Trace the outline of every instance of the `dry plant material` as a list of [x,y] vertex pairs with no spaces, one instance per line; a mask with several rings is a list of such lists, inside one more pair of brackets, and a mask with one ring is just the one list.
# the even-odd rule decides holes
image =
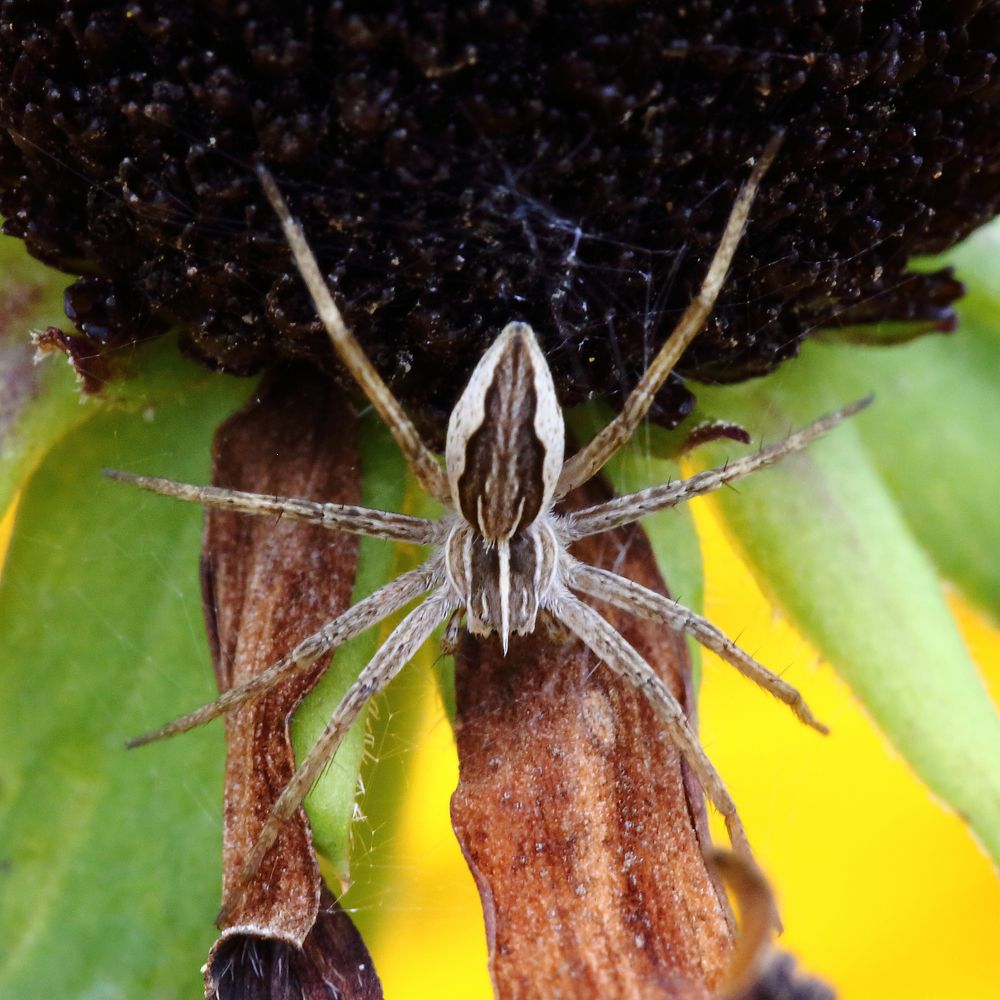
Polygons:
[[115,359],[120,363],[113,365],[112,359],[103,353],[99,342],[85,334],[70,335],[56,327],[49,326],[44,330],[33,332],[31,341],[38,357],[51,353],[60,352],[66,356],[76,375],[81,393],[89,395],[98,395],[104,386],[115,374],[116,366],[120,371],[124,366],[122,358]]
[[[246,683],[292,648],[301,636],[349,605],[358,553],[358,538],[278,518],[252,519],[220,511],[208,512],[202,562],[206,619],[219,688],[223,691]],[[277,849],[228,914],[206,970],[207,996],[290,998],[374,997],[382,995],[365,948],[350,921],[323,888],[306,818],[301,808],[281,829]],[[353,416],[323,380],[298,370],[272,380],[257,400],[222,426],[215,437],[213,481],[232,487],[354,502],[360,497],[359,468]],[[318,661],[227,716],[223,877],[226,896],[272,807],[296,768],[287,730],[289,717],[326,667]],[[326,991],[323,982],[338,983],[339,994]]]
[[[628,684],[614,677],[575,639],[555,643],[543,631],[513,641],[505,659],[495,642],[465,637],[456,658],[457,729],[461,779],[452,801],[453,824],[480,891],[486,919],[491,972],[497,997],[506,999],[545,996],[615,1000],[708,998],[725,976],[732,949],[732,923],[725,897],[702,855],[708,839],[703,796],[647,701]],[[693,723],[694,703],[686,641],[676,633],[604,605],[600,611],[653,666]],[[580,542],[573,552],[584,561],[621,573],[666,596],[667,592],[643,532],[632,526]],[[592,484],[576,500],[599,501]]]
[[723,880],[737,902],[740,916],[740,929],[724,982],[711,1000],[833,1000],[835,994],[827,985],[816,979],[798,972],[790,955],[774,951],[772,940],[778,923],[776,902],[770,884],[757,866],[735,853],[712,849],[706,855],[709,868]]
[[740,914],[740,933],[725,980],[714,1000],[739,1000],[759,979],[769,954],[773,933],[779,923],[775,900],[770,886],[760,869],[734,853],[714,850],[706,853],[706,859],[711,870],[723,880],[737,900]]

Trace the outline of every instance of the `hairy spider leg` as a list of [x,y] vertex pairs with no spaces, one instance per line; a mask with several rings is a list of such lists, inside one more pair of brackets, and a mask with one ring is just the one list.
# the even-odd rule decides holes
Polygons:
[[334,711],[323,733],[311,748],[274,804],[239,874],[237,882],[228,892],[217,920],[218,925],[224,923],[275,842],[283,824],[296,812],[334,754],[351,726],[368,700],[384,688],[411,659],[437,626],[456,610],[457,603],[443,586],[425,599],[400,622],[361,672]]
[[564,589],[555,593],[547,606],[549,611],[569,628],[607,667],[641,693],[650,703],[672,741],[694,773],[707,796],[723,817],[733,849],[750,858],[752,852],[735,804],[718,773],[705,753],[686,719],[683,709],[655,672],[637,651],[595,610]]
[[660,623],[675,631],[688,633],[705,647],[736,668],[739,672],[788,706],[803,723],[825,735],[830,730],[815,718],[800,692],[754,659],[708,620],[674,601],[618,574],[573,560],[564,571],[566,580],[571,588],[618,607],[635,616]]
[[731,210],[727,223],[698,294],[690,303],[676,326],[628,397],[620,413],[586,445],[566,461],[560,476],[556,494],[560,498],[593,477],[630,438],[648,411],[654,398],[684,351],[702,328],[714,306],[741,238],[758,189],[781,144],[784,132],[778,132],[768,143],[739,192]]
[[800,451],[843,421],[869,406],[874,399],[871,395],[822,417],[787,437],[754,453],[697,474],[686,479],[655,486],[567,514],[564,523],[567,534],[574,539],[592,535],[635,522],[652,513],[708,493],[770,465],[793,453]]
[[260,697],[291,675],[308,667],[318,659],[378,623],[430,589],[439,579],[441,561],[439,557],[394,579],[298,643],[288,654],[241,686],[224,691],[218,699],[149,733],[128,741],[127,747],[131,749],[182,733],[202,725],[223,714],[235,710],[248,701]]
[[423,441],[416,429],[371,362],[346,324],[339,309],[336,305],[300,225],[293,217],[270,172],[262,165],[258,165],[257,172],[263,188],[281,224],[300,274],[306,285],[315,308],[341,360],[386,424],[414,474],[427,493],[446,504],[450,501],[450,493],[445,475],[436,457]]
[[356,506],[261,494],[212,486],[199,486],[157,477],[142,476],[118,470],[104,469],[103,474],[108,478],[129,483],[148,491],[220,510],[266,516],[275,515],[336,530],[389,540],[433,544],[444,539],[439,522]]

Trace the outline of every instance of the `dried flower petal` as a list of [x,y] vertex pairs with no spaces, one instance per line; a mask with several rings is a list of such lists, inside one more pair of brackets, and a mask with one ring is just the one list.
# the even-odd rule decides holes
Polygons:
[[[241,684],[285,655],[299,641],[349,605],[358,548],[356,537],[287,521],[213,511],[208,514],[203,553],[203,577],[208,627],[220,690]],[[274,494],[356,503],[360,497],[356,442],[349,430],[354,420],[323,383],[298,371],[269,385],[253,404],[226,422],[216,435],[213,480],[218,485]],[[227,756],[225,807],[224,883],[227,895],[237,883],[239,871],[274,801],[295,770],[288,733],[288,719],[326,664],[318,663],[226,718]],[[270,938],[301,946],[317,920],[321,881],[305,814],[301,812],[284,826],[272,855],[229,917],[224,931]]]
[[[702,855],[707,838],[703,800],[646,701],[573,643],[541,634],[515,640],[504,658],[497,644],[465,638],[456,661],[460,782],[452,802],[453,823],[483,898],[494,983],[499,997],[528,997],[556,994],[577,997],[705,997],[724,977],[732,945],[729,908]],[[608,619],[651,661],[691,715],[690,665],[684,640],[667,630],[602,607]],[[613,568],[663,593],[665,589],[642,531],[628,529],[586,540],[578,550],[584,560]]]

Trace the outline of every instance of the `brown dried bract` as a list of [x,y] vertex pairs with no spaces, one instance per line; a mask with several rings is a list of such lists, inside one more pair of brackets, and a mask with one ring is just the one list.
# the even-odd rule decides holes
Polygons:
[[[456,659],[460,782],[451,804],[454,826],[480,890],[486,919],[491,973],[498,998],[706,998],[724,978],[732,948],[732,919],[725,897],[702,856],[708,841],[703,800],[647,701],[572,641],[555,642],[540,629],[534,636],[515,638],[505,659],[497,643],[465,636]],[[603,605],[600,610],[654,667],[691,716],[690,660],[682,637]],[[583,540],[575,550],[579,557],[666,593],[644,534],[633,528]],[[604,499],[591,488],[585,491],[590,504]]]
[[98,395],[113,374],[112,365],[107,356],[102,351],[100,342],[84,334],[68,334],[56,327],[50,326],[44,330],[33,333],[32,343],[36,351],[36,358],[55,352],[61,352],[66,355],[76,375],[81,391],[87,395]]
[[687,453],[704,444],[715,441],[726,440],[736,441],[745,444],[751,444],[751,437],[748,431],[738,424],[720,420],[714,420],[701,423],[692,428],[680,447],[680,453]]
[[[211,511],[207,515],[202,564],[206,617],[220,691],[245,682],[287,653],[302,638],[349,606],[358,552],[357,537],[287,521]],[[257,400],[221,427],[214,442],[213,483],[247,490],[353,503],[359,501],[360,489],[353,416],[320,379],[296,371],[269,383]],[[328,904],[316,929],[322,884],[305,815],[301,812],[282,828],[279,845],[227,918],[208,973],[220,975],[242,956],[264,969],[269,954],[286,973],[290,965],[254,938],[272,939],[297,949],[299,965],[324,942],[346,939],[339,924],[350,920]],[[295,770],[288,730],[289,716],[316,681],[325,664],[318,663],[226,717],[227,756],[225,796],[224,887],[233,886],[273,804]],[[359,938],[346,952],[344,968],[372,967]],[[341,995],[377,996],[375,979],[361,993]]]
[[826,984],[797,970],[793,957],[774,951],[772,939],[779,922],[774,894],[765,876],[752,861],[736,853],[714,850],[706,853],[710,869],[720,876],[735,898],[740,914],[740,931],[724,983],[713,996],[713,1000],[834,1000],[834,993]]

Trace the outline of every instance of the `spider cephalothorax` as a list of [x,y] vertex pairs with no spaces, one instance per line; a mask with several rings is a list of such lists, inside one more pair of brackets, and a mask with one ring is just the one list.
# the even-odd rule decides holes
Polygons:
[[591,478],[630,439],[663,382],[712,309],[760,183],[778,145],[773,140],[739,193],[704,284],[616,417],[594,438],[565,462],[563,421],[549,368],[528,325],[509,322],[477,366],[452,415],[443,470],[344,323],[304,237],[266,170],[259,171],[318,311],[341,358],[387,424],[422,487],[448,509],[437,522],[383,511],[182,484],[117,472],[112,475],[162,493],[224,509],[259,514],[273,513],[388,540],[415,541],[435,548],[424,564],[384,586],[302,641],[286,657],[243,686],[224,692],[216,702],[133,742],[137,744],[185,730],[243,704],[421,596],[426,595],[399,623],[357,678],[275,804],[243,866],[242,885],[259,869],[283,822],[297,810],[369,697],[388,683],[441,623],[464,618],[468,630],[483,635],[498,633],[505,647],[510,634],[532,632],[542,611],[578,638],[608,667],[643,693],[725,822],[734,847],[749,855],[749,846],[734,803],[686,719],[681,706],[643,657],[579,595],[587,595],[689,634],[788,705],[802,721],[824,732],[798,693],[697,614],[628,579],[578,561],[568,552],[572,541],[619,526],[717,488],[800,449],[866,404],[864,400],[820,419],[782,441],[716,469],[569,513],[555,513],[552,505]]

